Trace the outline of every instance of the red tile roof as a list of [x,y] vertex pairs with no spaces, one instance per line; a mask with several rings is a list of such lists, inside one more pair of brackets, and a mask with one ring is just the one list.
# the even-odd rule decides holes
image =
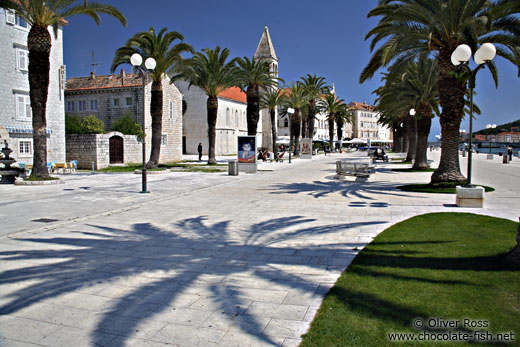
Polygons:
[[246,104],[247,104],[247,97],[246,93],[242,91],[239,87],[230,87],[219,94],[219,97],[222,98],[231,100]]
[[92,77],[72,77],[67,80],[66,91],[94,90],[99,89],[118,88],[137,87],[142,86],[142,81],[140,75],[136,74],[124,74],[120,73],[120,74],[96,76]]
[[352,101],[348,104],[349,108],[349,109],[358,110],[371,111],[375,111],[375,106],[371,105],[367,105],[366,102],[361,103]]

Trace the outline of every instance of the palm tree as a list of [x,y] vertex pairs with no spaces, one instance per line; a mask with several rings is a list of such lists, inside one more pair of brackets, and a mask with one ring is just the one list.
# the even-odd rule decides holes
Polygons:
[[254,58],[251,60],[245,56],[241,59],[237,59],[238,68],[236,77],[238,84],[242,90],[246,90],[247,100],[246,117],[247,121],[248,135],[256,136],[257,132],[257,127],[260,115],[260,88],[272,88],[277,87],[277,78],[271,75],[270,70],[270,63],[266,60],[257,60]]
[[218,95],[229,87],[236,85],[236,59],[228,60],[230,52],[227,48],[222,49],[218,46],[214,49],[205,48],[200,52],[195,52],[192,58],[185,60],[174,67],[172,81],[179,79],[184,79],[189,83],[189,87],[194,85],[202,89],[208,97],[207,105],[208,139],[209,145],[208,152],[208,164],[216,164],[215,152],[216,126],[218,111]]
[[297,81],[296,83],[292,82],[287,86],[285,94],[286,94],[286,99],[284,107],[287,109],[291,108],[295,111],[290,117],[291,136],[290,141],[290,150],[292,150],[295,155],[299,154],[299,142],[301,127],[301,110],[307,103],[307,99],[305,87],[301,82]]
[[[369,12],[368,17],[381,16],[379,23],[367,34],[366,39],[372,37],[371,50],[382,42],[361,74],[360,81],[362,82],[373,76],[379,68],[391,64],[402,65],[421,54],[433,54],[438,64],[438,79],[441,110],[440,120],[442,135],[442,145],[441,159],[438,169],[432,174],[431,183],[437,183],[447,181],[461,181],[465,179],[460,170],[458,155],[458,143],[460,123],[464,113],[464,98],[467,88],[465,81],[461,82],[456,75],[456,68],[451,62],[451,54],[459,44],[466,43],[475,51],[478,44],[490,42],[498,45],[497,53],[514,64],[518,63],[518,53],[520,45],[519,18],[520,6],[517,0],[432,0],[428,1],[418,0],[380,0],[378,6]],[[492,76],[496,77],[495,65],[491,65]]]
[[286,96],[280,90],[272,88],[268,88],[265,93],[261,94],[260,106],[268,109],[270,113],[271,124],[272,136],[273,147],[274,157],[278,159],[278,148],[276,140],[277,139],[276,122],[276,109],[280,107],[284,104],[286,100]]
[[338,140],[341,141],[343,138],[343,127],[346,122],[351,123],[352,123],[353,119],[353,117],[352,112],[348,109],[348,105],[342,103],[336,113],[335,118],[336,125],[337,135]]
[[312,139],[314,136],[314,130],[315,116],[317,112],[316,107],[317,103],[322,95],[328,92],[330,88],[326,83],[324,77],[317,77],[314,73],[314,75],[307,74],[307,75],[301,78],[306,90],[309,107],[307,119],[307,127],[306,125],[307,132],[303,135],[307,137]]
[[193,52],[192,47],[184,42],[174,43],[177,39],[183,41],[184,37],[180,33],[173,31],[168,32],[168,28],[162,28],[158,34],[152,26],[148,31],[139,32],[134,35],[127,41],[125,45],[117,49],[112,63],[111,70],[113,73],[119,65],[128,64],[131,54],[138,53],[145,59],[150,57],[155,59],[156,63],[156,67],[151,74],[152,82],[150,108],[152,123],[151,151],[150,158],[146,165],[147,169],[156,168],[159,162],[161,145],[162,129],[163,103],[163,91],[162,82],[165,77],[167,72],[183,59],[180,53],[187,52]]
[[346,107],[343,99],[338,99],[334,93],[328,93],[319,100],[319,106],[323,109],[321,110],[327,114],[328,127],[329,133],[329,146],[332,150],[334,147],[334,124],[336,120],[336,115],[339,114],[343,118],[342,114],[347,114],[345,113],[350,111],[344,110]]
[[34,149],[32,177],[40,177],[45,178],[49,176],[47,168],[46,108],[49,83],[51,41],[51,35],[48,28],[52,26],[54,30],[54,34],[57,35],[59,26],[63,24],[68,17],[80,14],[88,15],[99,25],[101,21],[99,14],[103,13],[114,17],[126,26],[126,18],[113,6],[95,3],[85,0],[76,5],[74,0],[33,0],[29,1],[9,0],[0,0],[0,7],[14,11],[26,21],[31,27],[28,35],[27,42],[29,53],[29,83],[32,114],[33,142]]

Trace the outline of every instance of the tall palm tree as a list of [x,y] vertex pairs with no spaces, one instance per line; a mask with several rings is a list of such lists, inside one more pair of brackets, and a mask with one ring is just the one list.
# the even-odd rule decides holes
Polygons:
[[338,140],[341,141],[343,138],[343,127],[345,123],[352,123],[353,119],[353,116],[352,112],[348,109],[348,105],[342,103],[336,113],[335,118],[336,127]]
[[309,107],[307,119],[307,127],[306,125],[307,132],[303,135],[307,137],[312,139],[314,135],[314,127],[316,111],[316,106],[322,95],[328,92],[330,88],[326,83],[325,78],[316,76],[316,74],[312,75],[308,74],[301,78],[306,90]]
[[9,0],[0,0],[0,7],[16,11],[31,27],[28,35],[27,42],[29,53],[29,90],[32,113],[33,141],[34,151],[32,177],[40,177],[45,178],[49,176],[47,168],[46,108],[48,93],[50,65],[50,54],[52,42],[49,27],[53,26],[55,36],[58,31],[58,27],[63,24],[68,17],[80,14],[89,15],[98,26],[101,22],[99,14],[103,13],[114,17],[126,26],[126,18],[113,6],[95,3],[85,0],[76,5],[76,0],[33,0],[29,1]]
[[150,108],[152,122],[151,151],[150,158],[146,165],[147,169],[156,168],[159,162],[161,145],[163,108],[163,91],[162,82],[168,72],[183,59],[180,53],[187,52],[193,52],[193,48],[189,45],[183,42],[174,44],[177,39],[181,41],[185,38],[180,33],[173,31],[168,32],[168,28],[162,28],[157,34],[153,26],[147,31],[139,32],[133,35],[124,45],[116,50],[110,71],[114,72],[118,66],[128,63],[132,54],[139,53],[145,59],[150,58],[154,58],[156,62],[156,68],[151,72],[152,82]]
[[261,107],[269,109],[271,122],[272,138],[274,158],[278,158],[278,148],[276,140],[277,140],[276,119],[276,110],[284,104],[286,99],[286,95],[282,93],[279,89],[268,88],[265,93],[262,93],[260,103]]
[[242,90],[246,90],[247,103],[246,114],[248,133],[247,135],[256,136],[257,132],[258,123],[260,115],[260,89],[263,88],[265,89],[277,87],[277,83],[278,79],[273,76],[270,72],[270,63],[266,60],[257,60],[254,58],[251,60],[245,56],[241,59],[237,59],[238,68],[236,77],[238,84]]
[[[514,64],[518,63],[518,55],[520,44],[520,21],[518,17],[520,6],[517,0],[392,0],[380,0],[378,6],[369,12],[368,17],[381,16],[379,23],[367,34],[366,38],[372,38],[371,50],[382,42],[361,74],[360,81],[362,82],[373,76],[379,68],[390,64],[399,65],[404,64],[421,54],[433,54],[438,64],[438,79],[441,110],[440,120],[442,135],[442,145],[441,159],[438,169],[432,174],[431,183],[448,181],[463,181],[464,177],[460,171],[458,156],[458,143],[460,123],[464,112],[464,101],[467,85],[456,77],[456,68],[451,62],[451,55],[457,46],[464,43],[469,45],[474,52],[479,43],[490,42],[498,45],[497,53]],[[496,78],[495,66],[491,65],[491,71]]]
[[195,52],[192,58],[185,60],[174,67],[173,71],[172,81],[180,79],[184,79],[189,83],[189,87],[194,85],[202,89],[208,97],[207,102],[207,114],[209,151],[208,156],[208,164],[216,164],[215,150],[216,136],[216,126],[218,111],[218,95],[228,88],[232,86],[236,85],[236,59],[228,60],[230,52],[227,48],[222,49],[218,46],[214,49],[205,48],[200,52]]
[[290,117],[291,134],[290,143],[290,150],[292,150],[295,155],[299,154],[299,143],[301,128],[301,109],[308,103],[305,87],[300,81],[289,83],[285,91],[286,99],[284,107],[286,108],[291,108],[295,111]]
[[327,114],[328,127],[329,133],[329,146],[332,150],[334,147],[334,125],[338,114],[343,118],[343,114],[347,114],[348,110],[344,110],[346,107],[343,99],[338,99],[335,93],[328,93],[320,99],[319,104],[323,112]]

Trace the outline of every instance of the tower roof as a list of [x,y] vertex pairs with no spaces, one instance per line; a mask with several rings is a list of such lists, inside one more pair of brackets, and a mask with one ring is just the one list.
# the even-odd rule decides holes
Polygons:
[[270,36],[269,31],[267,26],[265,26],[264,30],[256,51],[254,57],[256,59],[266,58],[270,58],[275,60],[278,61]]

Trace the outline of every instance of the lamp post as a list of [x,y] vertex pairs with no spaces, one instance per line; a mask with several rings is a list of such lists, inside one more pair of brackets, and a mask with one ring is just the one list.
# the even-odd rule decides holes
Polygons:
[[145,68],[142,67],[143,58],[140,54],[134,53],[130,58],[131,65],[138,69],[141,74],[142,81],[143,97],[142,109],[143,111],[142,116],[143,114],[142,125],[143,129],[142,146],[142,191],[139,193],[150,193],[147,189],[147,181],[146,158],[146,143],[145,136],[146,138],[145,123],[146,116],[145,111],[146,95],[145,91],[146,81],[146,72],[154,70],[156,65],[156,62],[154,58],[147,58],[145,62]]
[[[487,124],[486,127],[488,129],[492,129],[496,128],[496,124]],[[491,154],[491,137],[488,138],[489,154]]]
[[496,47],[491,43],[485,43],[475,52],[474,59],[478,66],[473,70],[470,68],[468,63],[472,53],[471,48],[465,44],[459,45],[452,54],[451,59],[453,65],[458,66],[460,65],[469,75],[468,79],[470,91],[470,107],[469,130],[469,136],[468,145],[469,149],[467,175],[467,184],[464,186],[469,188],[474,187],[471,182],[472,164],[472,131],[473,109],[473,97],[476,81],[476,75],[479,70],[491,63],[496,54]]
[[287,112],[289,120],[289,135],[290,139],[289,158],[289,163],[291,163],[291,155],[293,143],[292,136],[292,124],[293,126],[292,117],[293,113],[294,115],[295,110],[292,108],[287,108]]

